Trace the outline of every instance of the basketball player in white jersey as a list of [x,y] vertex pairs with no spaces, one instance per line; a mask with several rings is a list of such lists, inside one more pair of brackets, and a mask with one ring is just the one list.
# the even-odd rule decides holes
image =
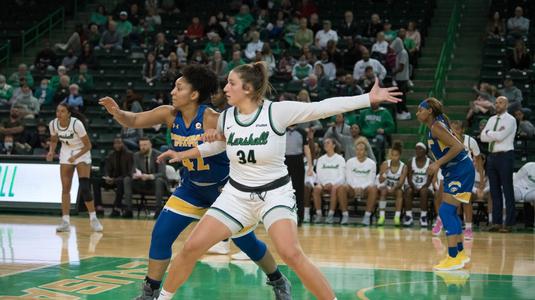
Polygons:
[[[458,120],[451,121],[451,127],[455,135],[463,144],[469,156],[473,161],[476,173],[475,178],[485,178],[485,174],[482,161],[481,152],[477,142],[474,138],[468,135],[464,134],[464,127],[463,122]],[[465,230],[463,231],[464,239],[471,240],[473,239],[472,223],[473,215],[473,209],[471,201],[470,203],[463,203],[462,206],[464,214]],[[485,188],[485,181],[479,180],[477,188],[484,190]],[[472,193],[472,197],[476,196]],[[473,185],[476,187],[476,184]]]
[[346,163],[346,184],[339,189],[339,194],[340,202],[348,202],[347,198],[352,199],[356,198],[361,199],[367,197],[366,211],[361,224],[368,226],[370,225],[370,218],[375,205],[377,194],[376,180],[375,179],[377,171],[376,162],[367,156],[367,146],[365,141],[356,141],[355,148],[356,157],[350,158]]
[[515,201],[522,202],[532,202],[531,204],[533,205],[535,211],[535,162],[528,162],[523,166],[515,173],[513,178],[515,197]]
[[428,166],[431,164],[431,160],[427,155],[427,148],[425,144],[421,142],[418,142],[415,147],[416,156],[411,159],[408,165],[408,170],[406,184],[405,197],[404,201],[405,205],[405,216],[403,222],[403,226],[411,226],[413,223],[413,215],[412,208],[414,196],[418,194],[420,203],[420,227],[428,226],[427,213],[429,196],[432,195],[433,189],[431,185],[432,181],[432,177],[428,175],[427,170]]
[[390,159],[383,162],[380,168],[380,174],[378,174],[378,187],[380,195],[379,205],[380,215],[376,225],[384,226],[385,218],[386,198],[389,194],[395,197],[395,211],[394,224],[397,226],[401,225],[400,220],[401,212],[403,201],[403,187],[407,173],[407,168],[404,163],[400,160],[402,149],[401,142],[395,141],[390,152]]
[[304,254],[297,238],[297,222],[295,198],[284,160],[286,138],[285,129],[290,125],[328,117],[336,114],[367,107],[372,103],[379,103],[383,101],[398,102],[396,88],[379,88],[378,79],[369,94],[350,97],[337,97],[314,103],[301,103],[292,101],[272,102],[264,99],[269,86],[267,70],[264,61],[238,66],[229,73],[228,82],[224,89],[231,107],[221,114],[218,129],[205,133],[204,138],[206,142],[196,148],[181,152],[167,151],[161,155],[160,159],[171,158],[171,162],[188,158],[207,157],[225,150],[230,161],[230,178],[219,197],[193,230],[180,252],[175,256],[162,292],[158,300],[170,300],[178,288],[183,285],[191,273],[198,259],[214,244],[230,236],[242,227],[262,221],[281,258],[297,275],[309,291],[319,300],[332,300],[337,298],[327,280]]
[[91,143],[81,120],[72,115],[76,114],[66,103],[61,103],[57,106],[56,113],[56,118],[49,123],[49,127],[51,136],[50,143],[50,148],[46,158],[48,161],[52,161],[54,156],[58,141],[61,142],[61,148],[59,156],[62,187],[62,222],[55,230],[59,232],[65,232],[70,231],[70,191],[75,168],[79,178],[79,192],[80,198],[84,201],[89,213],[90,219],[90,223],[92,230],[98,232],[104,230],[98,219],[97,219],[93,200],[91,196],[90,187],[91,155],[90,156]]
[[[328,224],[333,224],[334,213],[338,202],[337,194],[340,187],[345,184],[345,159],[339,154],[335,152],[336,146],[334,140],[330,138],[326,138],[323,142],[324,146],[325,154],[318,158],[316,167],[317,181],[313,191],[314,206],[316,211],[314,218],[314,223],[320,223],[322,220],[322,196],[326,191],[330,196],[330,202],[329,211],[325,221]],[[347,224],[348,219],[347,202],[347,197],[344,201],[340,201],[340,208],[343,214],[342,221],[343,224]]]

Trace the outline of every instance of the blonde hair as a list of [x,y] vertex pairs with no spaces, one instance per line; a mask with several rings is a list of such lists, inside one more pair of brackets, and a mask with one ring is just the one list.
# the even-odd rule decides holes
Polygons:
[[271,84],[269,82],[269,77],[267,67],[265,61],[260,61],[258,62],[241,65],[233,69],[232,72],[235,72],[240,78],[244,85],[249,84],[253,91],[251,98],[257,102],[261,102],[264,98],[266,94],[271,92],[272,88]]

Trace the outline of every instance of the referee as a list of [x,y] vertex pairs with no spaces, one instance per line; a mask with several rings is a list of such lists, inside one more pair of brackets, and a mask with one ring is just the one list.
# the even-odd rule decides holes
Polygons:
[[295,191],[298,219],[298,226],[302,224],[304,213],[304,183],[305,179],[304,156],[306,155],[308,163],[312,164],[312,159],[309,145],[307,143],[306,131],[294,125],[291,126],[286,129],[286,144],[285,163],[292,181],[292,185]]
[[[489,180],[490,190],[493,203],[492,217],[494,226],[490,228],[490,231],[510,232],[515,222],[515,208],[513,182],[514,156],[514,139],[517,128],[516,119],[507,112],[508,98],[501,96],[496,99],[496,115],[491,117],[481,133],[481,141],[488,142],[488,146],[489,154],[487,162],[487,172]],[[502,192],[505,197],[506,207],[506,222],[502,227],[503,219],[503,203]]]

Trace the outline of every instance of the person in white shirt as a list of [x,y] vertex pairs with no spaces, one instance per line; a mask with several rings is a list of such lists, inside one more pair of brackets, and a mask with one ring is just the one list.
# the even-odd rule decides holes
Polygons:
[[[322,220],[322,214],[321,205],[323,193],[330,193],[330,205],[328,214],[325,221],[326,223],[331,224],[334,222],[334,214],[337,204],[337,198],[338,190],[345,182],[345,159],[339,154],[335,152],[336,145],[333,139],[328,138],[323,140],[325,154],[318,158],[317,165],[316,164],[317,182],[313,191],[314,205],[316,212],[314,219],[314,223],[320,223]],[[347,198],[345,202],[346,203],[340,202],[340,209],[347,214]]]
[[532,204],[535,204],[535,162],[528,162],[523,166],[515,173],[514,178],[514,184],[515,200],[519,202],[532,202]]
[[523,8],[518,5],[515,9],[515,16],[508,19],[507,24],[508,35],[508,39],[511,40],[526,37],[528,33],[530,25],[530,20],[524,17],[523,16]]
[[[362,199],[363,197],[367,197],[367,202],[366,211],[361,224],[368,226],[370,225],[370,218],[374,208],[377,196],[377,189],[375,180],[377,169],[376,162],[367,157],[367,147],[364,141],[357,141],[355,144],[356,157],[350,158],[346,163],[346,184],[340,187],[338,195],[341,203],[348,203],[348,199]],[[343,214],[343,216],[341,224],[347,224],[348,215],[347,210],[341,214]]]
[[260,34],[256,31],[255,31],[251,33],[252,40],[248,43],[244,52],[245,52],[245,56],[250,60],[252,60],[256,57],[256,53],[262,51],[264,44],[263,42],[259,40]]
[[328,41],[333,40],[338,43],[338,37],[337,32],[331,29],[331,22],[328,20],[324,20],[323,23],[323,30],[318,31],[316,34],[315,39],[315,46],[321,49],[325,49]]
[[354,67],[353,74],[353,78],[356,80],[361,80],[365,73],[366,66],[371,66],[373,69],[376,76],[382,81],[385,77],[387,73],[385,68],[377,59],[370,58],[370,54],[367,50],[362,52],[362,59],[356,62]]
[[383,31],[379,32],[378,32],[376,37],[376,41],[372,46],[371,53],[378,53],[385,56],[386,57],[388,50],[389,45],[387,41],[385,40],[385,36]]
[[430,159],[427,155],[427,148],[425,144],[421,142],[418,142],[415,147],[415,152],[416,156],[411,159],[408,168],[404,204],[405,202],[405,216],[403,222],[403,226],[411,226],[413,222],[412,207],[415,194],[419,196],[420,206],[420,226],[425,227],[428,225],[427,215],[428,205],[428,197],[433,194],[433,189],[431,185],[432,181],[432,176],[428,175],[428,167],[431,163]]
[[323,67],[325,75],[329,80],[333,80],[336,78],[336,74],[337,70],[335,64],[331,61],[329,60],[329,56],[327,51],[326,50],[322,50],[320,54],[320,60],[319,60],[314,63],[314,67],[315,66],[320,63]]
[[[514,156],[514,139],[517,128],[516,119],[507,112],[508,98],[501,96],[496,99],[496,114],[489,119],[485,127],[481,133],[481,142],[489,142],[489,154],[486,167],[489,180],[490,190],[493,203],[493,226],[490,231],[510,232],[512,227],[515,223],[515,216],[514,197],[513,180]],[[507,218],[504,226],[502,226],[503,194],[505,197]]]
[[378,185],[380,196],[379,204],[380,214],[377,225],[381,226],[384,225],[385,219],[386,197],[390,195],[395,197],[395,212],[394,223],[397,227],[401,224],[400,219],[403,200],[403,187],[407,173],[407,168],[403,162],[400,159],[402,151],[402,147],[401,142],[395,141],[390,152],[390,159],[383,162],[380,168],[380,173],[377,177]]

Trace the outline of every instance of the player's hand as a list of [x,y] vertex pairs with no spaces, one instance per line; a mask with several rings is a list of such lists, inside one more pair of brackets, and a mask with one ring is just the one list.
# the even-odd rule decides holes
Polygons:
[[114,116],[120,111],[120,109],[118,105],[114,99],[110,97],[106,96],[106,97],[99,99],[98,103],[103,106],[105,107],[108,112],[109,113]]
[[396,103],[401,102],[401,99],[395,96],[400,96],[404,93],[398,91],[398,87],[381,88],[379,85],[379,79],[375,76],[375,82],[370,92],[369,91],[369,96],[370,104],[379,104],[383,102],[389,102]]
[[68,162],[73,163],[75,162],[76,158],[73,156],[71,156],[68,160]]
[[165,160],[169,159],[169,163],[173,163],[180,162],[183,160],[181,152],[179,152],[171,150],[167,150],[167,151],[161,154],[157,157],[157,162],[159,163],[163,163],[166,161]]
[[48,152],[46,156],[46,161],[50,162],[52,161],[54,156],[54,152]]
[[225,141],[226,140],[224,135],[217,130],[215,129],[206,129],[204,133],[201,138],[202,142],[206,142]]
[[440,167],[435,161],[428,166],[427,173],[428,175],[432,176],[436,173],[437,173]]
[[307,170],[307,174],[306,175],[310,177],[314,175],[314,173],[312,168],[310,168]]

